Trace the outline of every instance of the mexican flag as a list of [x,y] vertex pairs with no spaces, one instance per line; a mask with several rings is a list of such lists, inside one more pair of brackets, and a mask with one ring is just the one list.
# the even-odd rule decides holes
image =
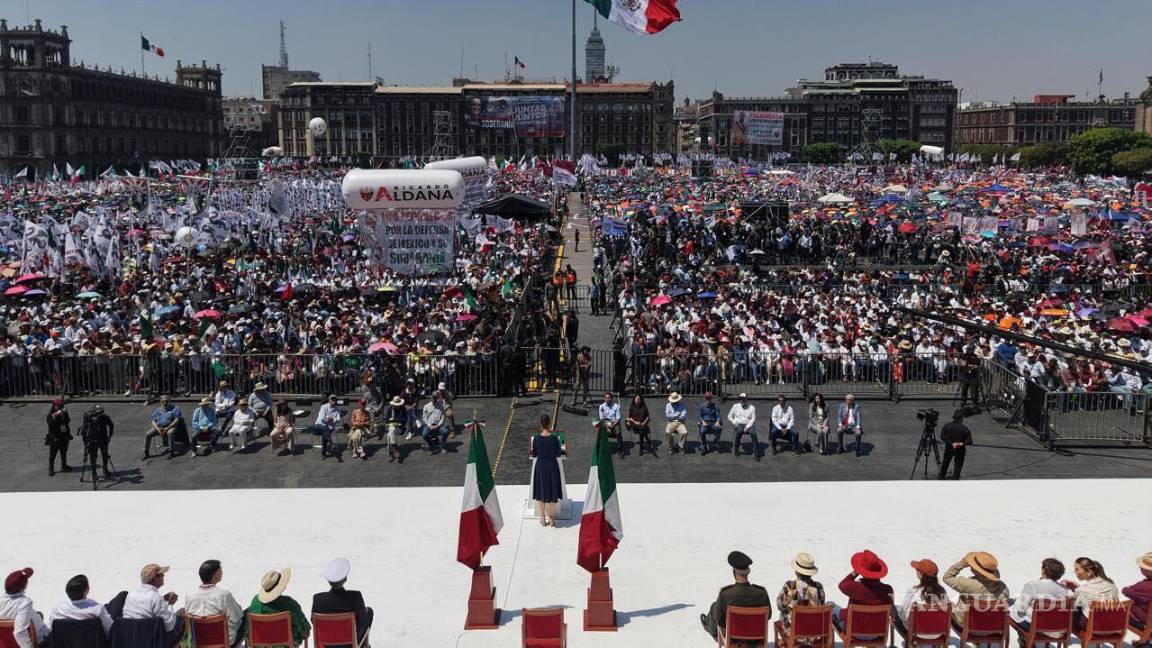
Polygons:
[[147,38],[141,35],[141,47],[143,50],[152,52],[160,57],[164,57],[165,55],[163,48],[151,43]]
[[502,515],[494,486],[494,482],[482,431],[483,423],[471,421],[465,425],[472,428],[468,462],[466,470],[462,510],[460,518],[457,561],[475,570],[480,567],[482,556],[490,547],[499,544],[497,536],[503,525]]
[[622,523],[612,460],[612,446],[602,425],[597,424],[597,435],[579,534],[577,563],[589,572],[597,572],[606,564],[623,536]]
[[601,16],[635,33],[644,34],[658,33],[672,23],[680,20],[680,14],[676,6],[677,0],[584,0],[594,6]]

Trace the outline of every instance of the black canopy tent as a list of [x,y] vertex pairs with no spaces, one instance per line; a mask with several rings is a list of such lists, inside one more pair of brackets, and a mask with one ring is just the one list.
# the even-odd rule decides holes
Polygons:
[[472,211],[477,214],[484,214],[500,216],[506,218],[539,219],[548,217],[551,213],[550,206],[545,202],[539,201],[520,194],[510,193],[499,197],[476,206]]

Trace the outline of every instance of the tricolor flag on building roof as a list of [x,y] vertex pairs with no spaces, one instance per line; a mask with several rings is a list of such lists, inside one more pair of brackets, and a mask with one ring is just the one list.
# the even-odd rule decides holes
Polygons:
[[141,35],[141,47],[143,50],[152,52],[160,57],[164,57],[165,55],[163,48],[151,43],[147,38]]

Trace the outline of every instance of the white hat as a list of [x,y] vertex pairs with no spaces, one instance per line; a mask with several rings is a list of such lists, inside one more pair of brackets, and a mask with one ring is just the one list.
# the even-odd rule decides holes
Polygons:
[[671,403],[676,403],[680,401],[682,397],[678,392],[671,392],[667,399]]
[[324,577],[330,583],[338,583],[346,580],[350,571],[350,562],[345,558],[336,558],[329,561],[324,568]]
[[447,387],[445,382],[439,382],[438,385],[437,389],[441,391],[446,391]]

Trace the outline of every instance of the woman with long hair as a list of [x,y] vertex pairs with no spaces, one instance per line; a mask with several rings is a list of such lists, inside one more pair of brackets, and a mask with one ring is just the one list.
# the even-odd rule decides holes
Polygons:
[[938,579],[939,568],[931,559],[921,559],[911,562],[911,567],[915,570],[917,578],[917,584],[907,590],[900,603],[891,609],[891,614],[894,624],[902,634],[906,634],[909,613],[915,606],[920,605],[943,608],[949,604],[949,597]]
[[827,448],[830,431],[828,421],[829,411],[824,396],[818,392],[813,397],[809,407],[808,418],[809,444],[818,451],[820,455],[827,455]]
[[1073,570],[1078,581],[1066,580],[1062,583],[1073,593],[1076,613],[1074,620],[1075,627],[1080,631],[1085,627],[1087,618],[1093,603],[1099,601],[1119,601],[1119,591],[1113,581],[1107,576],[1103,567],[1098,561],[1087,557],[1078,557],[1073,564]]
[[563,449],[563,445],[553,431],[550,417],[545,415],[540,417],[538,433],[532,437],[530,448],[530,457],[533,458],[532,497],[535,502],[541,526],[553,526],[558,502],[563,496],[563,487],[559,462]]
[[637,392],[633,399],[628,412],[626,423],[629,428],[638,439],[639,454],[643,456],[646,445],[650,454],[654,454],[649,436],[650,432],[650,415],[644,397]]

